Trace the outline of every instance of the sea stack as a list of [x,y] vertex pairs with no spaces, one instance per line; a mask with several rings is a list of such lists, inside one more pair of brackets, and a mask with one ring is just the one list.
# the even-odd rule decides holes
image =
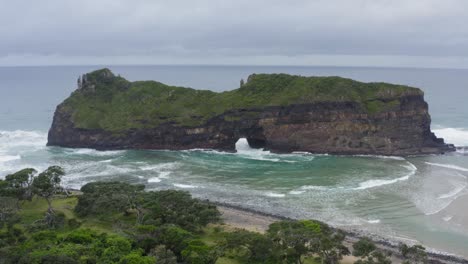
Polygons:
[[239,89],[218,93],[212,91],[170,86],[154,81],[144,81],[130,82],[119,76],[115,76],[109,69],[102,69],[83,75],[79,80],[79,88],[56,109],[48,137],[48,145],[76,148],[92,148],[101,150],[116,149],[159,149],[180,150],[198,148],[235,151],[235,144],[239,138],[246,138],[251,147],[264,148],[277,153],[303,152],[351,155],[355,154],[405,156],[412,155],[439,154],[455,150],[453,145],[445,144],[443,139],[436,137],[430,130],[431,119],[428,110],[428,105],[424,100],[424,92],[417,88],[383,83],[364,83],[340,77],[307,77],[282,74],[252,74]]

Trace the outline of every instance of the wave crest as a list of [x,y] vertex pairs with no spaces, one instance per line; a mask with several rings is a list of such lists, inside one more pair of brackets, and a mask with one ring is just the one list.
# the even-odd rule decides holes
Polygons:
[[453,144],[457,146],[468,146],[468,131],[464,129],[460,128],[441,128],[439,129],[433,129],[433,132],[439,137],[443,138],[446,142],[447,143]]

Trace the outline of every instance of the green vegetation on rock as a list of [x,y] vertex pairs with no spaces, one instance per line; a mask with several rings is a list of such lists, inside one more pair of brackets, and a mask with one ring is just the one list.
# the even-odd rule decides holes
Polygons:
[[[212,91],[170,86],[154,81],[144,81],[130,82],[121,77],[117,77],[109,69],[103,69],[85,75],[79,81],[79,89],[72,93],[70,97],[64,101],[62,110],[71,114],[73,123],[77,128],[92,129],[102,129],[115,132],[132,129],[156,127],[161,124],[170,122],[175,125],[192,127],[201,125],[211,118],[230,110],[241,109],[252,109],[270,106],[280,106],[321,102],[355,102],[360,104],[364,112],[371,114],[393,109],[399,107],[399,98],[408,95],[420,95],[424,93],[419,89],[406,86],[383,83],[364,83],[340,77],[307,77],[282,74],[252,74],[240,88],[234,90],[218,93]],[[226,116],[225,121],[236,121],[242,117],[236,116]],[[251,118],[259,115],[259,111],[248,111]]]

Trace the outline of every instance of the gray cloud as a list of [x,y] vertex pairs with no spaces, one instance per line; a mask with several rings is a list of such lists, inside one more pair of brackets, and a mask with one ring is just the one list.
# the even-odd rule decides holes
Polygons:
[[[234,1],[220,0],[173,0],[169,1],[147,0],[83,0],[79,1],[57,0],[28,1],[24,0],[0,0],[0,63],[7,64],[19,58],[26,63],[48,57],[59,62],[81,63],[87,60],[91,63],[102,61],[109,63],[118,62],[146,63],[147,58],[168,63],[175,62],[204,63],[243,58],[248,63],[262,64],[272,58],[279,58],[278,65],[292,59],[300,64],[300,57],[307,58],[311,56],[327,55],[333,58],[358,55],[364,58],[382,56],[398,58],[408,56],[441,58],[446,61],[459,57],[468,57],[468,15],[468,1],[462,0],[302,0],[281,1],[277,0],[238,0]],[[302,63],[309,63],[304,58]]]

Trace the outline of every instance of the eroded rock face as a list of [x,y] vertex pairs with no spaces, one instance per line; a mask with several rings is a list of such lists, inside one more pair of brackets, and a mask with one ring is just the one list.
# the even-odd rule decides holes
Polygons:
[[48,138],[48,145],[53,146],[105,149],[165,149],[178,150],[198,148],[215,149],[225,151],[235,151],[235,142],[244,136],[252,147],[265,148],[274,152],[285,153],[300,151],[315,153],[345,154],[394,155],[398,156],[432,154],[439,154],[454,150],[454,146],[445,144],[443,139],[437,138],[430,130],[430,118],[427,104],[421,95],[412,95],[399,98],[400,106],[396,109],[375,114],[370,114],[357,102],[319,102],[307,104],[240,109],[232,109],[210,119],[205,124],[194,127],[181,126],[170,122],[148,129],[133,129],[117,133],[98,129],[84,129],[75,127],[70,114],[62,104],[57,107]]

